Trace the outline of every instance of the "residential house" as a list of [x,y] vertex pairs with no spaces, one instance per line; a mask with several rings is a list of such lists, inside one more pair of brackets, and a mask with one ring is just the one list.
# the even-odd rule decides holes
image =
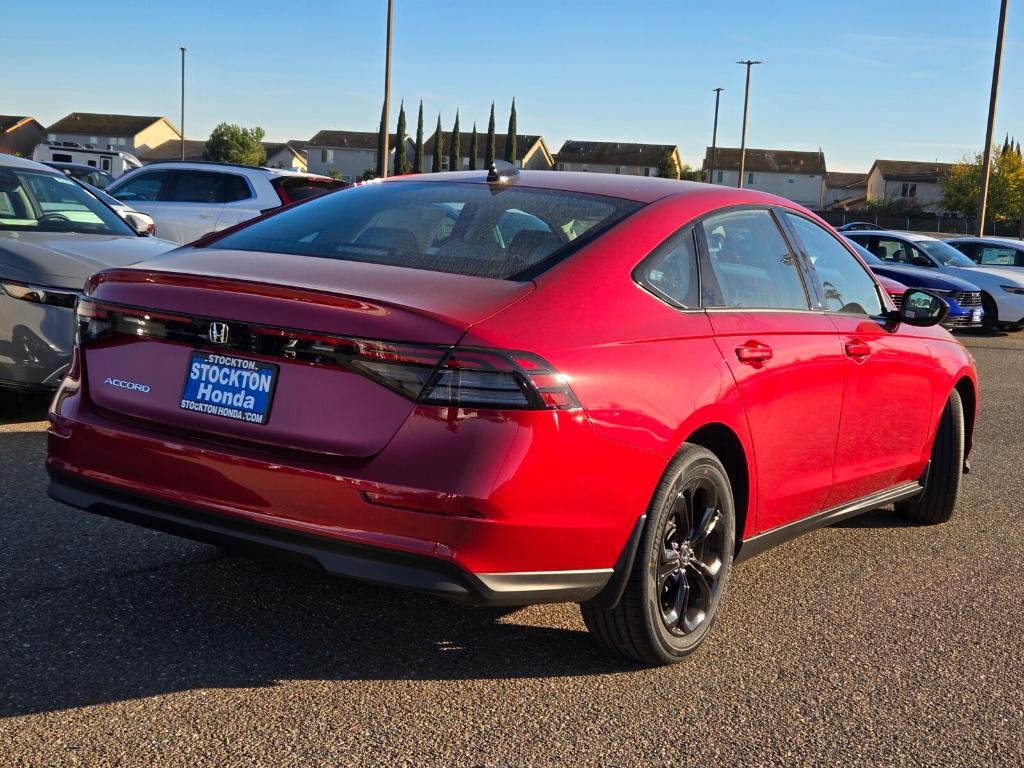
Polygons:
[[[810,208],[816,208],[821,205],[825,182],[826,166],[823,152],[746,148],[744,169],[744,187],[778,195]],[[708,178],[711,167],[712,147],[707,147],[702,169],[704,179],[710,183],[736,187],[739,179],[741,148],[717,147],[712,178]]]
[[866,190],[867,200],[903,201],[909,205],[928,211],[945,213],[941,203],[943,197],[940,181],[951,172],[953,165],[948,163],[883,160],[879,159],[875,161],[868,173]]
[[46,141],[51,143],[62,142],[72,142],[88,148],[128,152],[135,155],[154,149],[171,140],[180,140],[181,134],[168,119],[163,117],[119,115],[74,112],[46,128]]
[[[554,160],[542,136],[536,135],[516,134],[516,154],[514,165],[518,168],[529,170],[551,170],[554,165]],[[464,170],[469,168],[469,153],[472,141],[472,133],[460,132],[460,165],[458,169],[449,169],[449,153],[453,132],[442,132],[443,142],[442,170]],[[424,171],[433,171],[433,154],[437,136],[436,132],[424,142]],[[476,159],[476,168],[484,170],[487,134],[478,132],[478,155]],[[505,157],[508,134],[495,134],[495,158],[500,160]]]
[[825,185],[822,205],[823,209],[861,210],[865,207],[867,196],[866,188],[867,184],[867,175],[863,173],[849,172],[827,172],[825,176]]
[[[367,169],[375,170],[377,166],[378,148],[378,133],[334,130],[321,130],[306,145],[307,165],[308,172],[323,175],[335,174],[344,181],[351,182],[359,180]],[[389,140],[389,163],[393,162],[396,138],[393,134]],[[406,152],[411,161],[414,145],[407,137],[406,144]]]
[[306,153],[307,142],[298,140],[290,140],[286,142],[262,142],[266,152],[266,160],[264,164],[266,167],[305,172],[308,168]]
[[14,116],[0,115],[0,153],[11,154],[17,154],[24,157],[30,157],[35,146],[43,141],[44,130],[42,125],[30,116]]
[[[181,160],[181,139],[174,139],[165,142],[158,147],[145,149],[138,152],[137,157],[144,164],[156,162]],[[184,160],[188,162],[202,161],[207,140],[186,140]]]
[[674,145],[648,144],[616,142],[584,141],[571,139],[564,142],[555,159],[558,170],[620,174],[646,176],[657,176],[659,166],[666,152],[672,155],[679,169],[683,166],[678,146]]

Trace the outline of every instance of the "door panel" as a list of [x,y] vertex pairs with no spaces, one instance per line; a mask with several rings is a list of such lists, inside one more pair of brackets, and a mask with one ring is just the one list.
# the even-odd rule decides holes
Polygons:
[[[752,439],[758,487],[757,532],[765,531],[825,509],[832,485],[832,468],[843,396],[843,354],[833,324],[820,312],[731,311],[708,311],[717,343],[732,372],[740,392]],[[771,348],[770,360],[741,362],[737,349],[758,349],[758,345]]]
[[[831,314],[830,318],[839,332],[844,349],[845,388],[839,434],[835,456],[835,484],[828,505],[833,506],[921,476],[924,469],[933,393],[933,382],[936,365],[924,341],[892,329],[876,319],[847,315]],[[851,352],[868,352],[864,354],[845,354],[848,344]]]

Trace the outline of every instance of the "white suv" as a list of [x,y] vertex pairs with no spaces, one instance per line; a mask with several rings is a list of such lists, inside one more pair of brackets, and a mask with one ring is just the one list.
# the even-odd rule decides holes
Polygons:
[[123,175],[107,188],[106,193],[153,217],[159,237],[183,244],[250,219],[281,206],[344,186],[342,182],[327,177],[296,172],[223,163],[170,161],[152,163]]

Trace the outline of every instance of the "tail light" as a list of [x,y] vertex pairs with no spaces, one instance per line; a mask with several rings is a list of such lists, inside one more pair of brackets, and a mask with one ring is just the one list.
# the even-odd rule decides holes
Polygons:
[[428,382],[418,399],[420,403],[474,408],[556,410],[579,409],[580,405],[569,386],[567,377],[553,369],[551,365],[538,356],[529,353],[469,348],[456,348],[447,357]]
[[[238,324],[239,331],[226,346],[227,350],[347,369],[420,404],[480,409],[569,410],[581,408],[565,376],[537,355],[524,352],[466,347],[449,348],[442,346],[392,342],[316,334],[271,327]],[[204,321],[157,311],[102,304],[82,296],[76,305],[76,348],[112,334],[144,337],[191,344],[204,344]]]
[[12,298],[28,302],[67,308],[72,308],[81,292],[73,290],[55,288],[8,280],[0,280],[0,290]]

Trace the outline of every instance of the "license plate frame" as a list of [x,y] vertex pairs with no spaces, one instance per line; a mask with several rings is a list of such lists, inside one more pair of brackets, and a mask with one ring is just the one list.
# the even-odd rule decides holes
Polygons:
[[[206,350],[194,350],[189,354],[179,408],[198,415],[207,415],[247,424],[264,425],[269,421],[281,368],[276,364],[241,356]],[[254,399],[252,405],[247,400],[248,395]],[[228,382],[222,383],[221,378],[226,378]],[[222,376],[222,371],[227,371],[226,377]],[[205,384],[209,390],[201,389]],[[269,383],[265,382],[268,373]],[[198,376],[193,375],[198,369]]]

